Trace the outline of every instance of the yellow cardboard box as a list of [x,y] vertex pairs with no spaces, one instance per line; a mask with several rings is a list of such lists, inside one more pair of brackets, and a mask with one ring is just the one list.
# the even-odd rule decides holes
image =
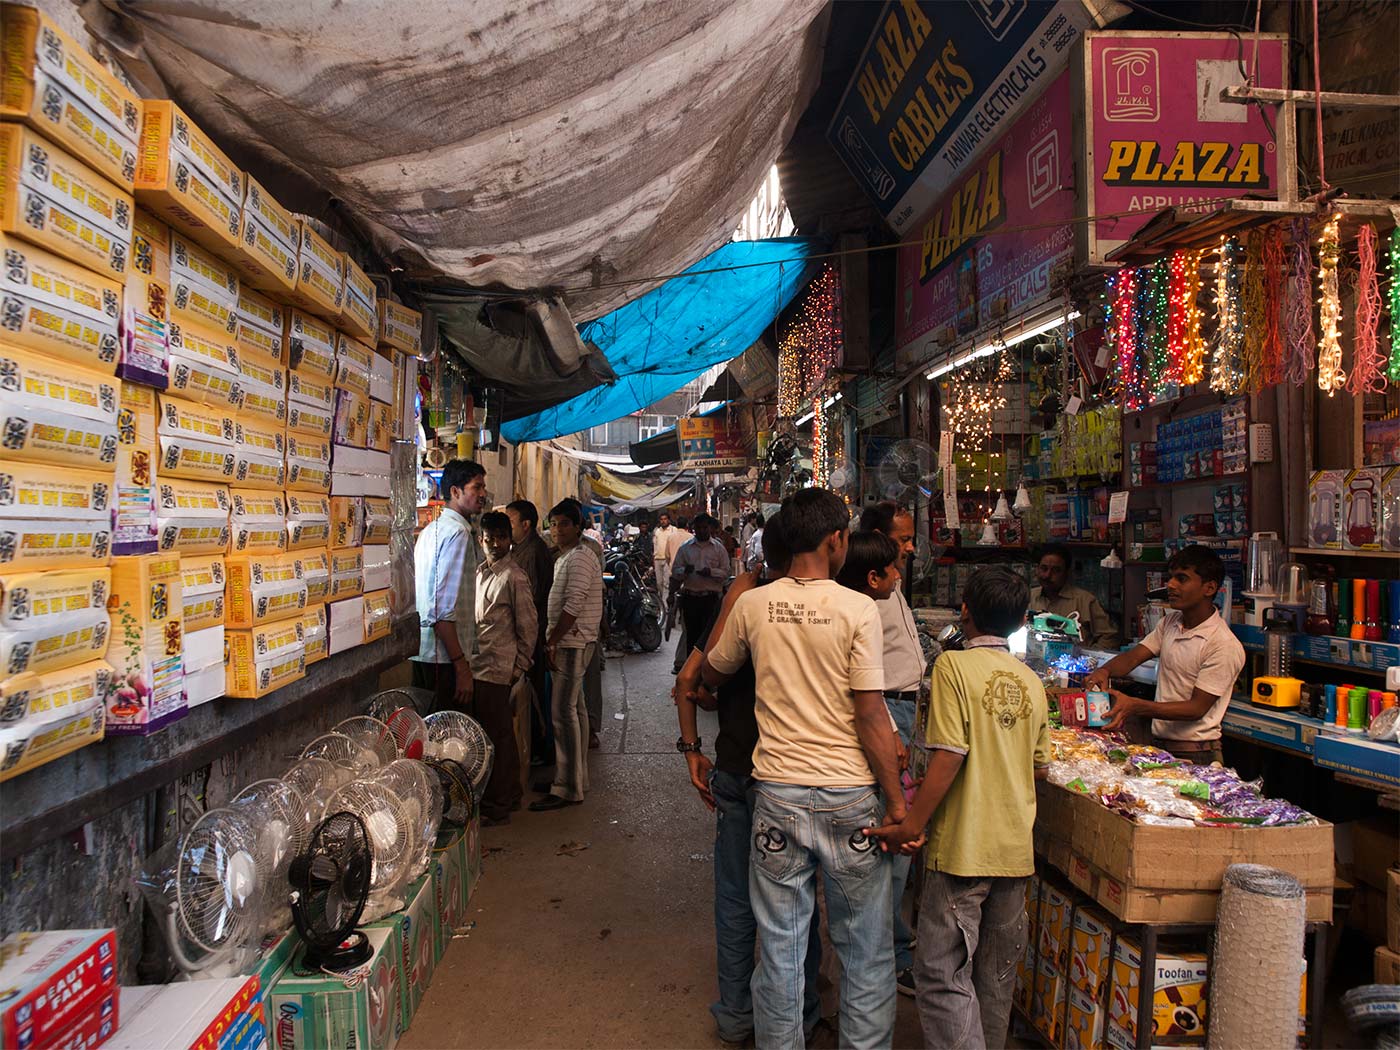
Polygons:
[[6,484],[0,485],[0,517],[40,519],[59,518],[110,523],[114,472],[59,467],[30,463],[10,462],[5,464],[4,480]]
[[157,430],[157,400],[155,391],[149,387],[122,380],[117,427],[116,495],[113,517],[113,553],[122,556],[156,552],[157,544],[155,525],[156,466],[159,454]]
[[1038,954],[1060,973],[1067,974],[1069,969],[1071,944],[1071,927],[1073,903],[1069,896],[1049,884],[1043,884],[1041,896],[1041,916]]
[[59,670],[106,656],[111,625],[107,612],[103,609],[72,615],[50,623],[16,628],[0,628],[0,665],[9,674],[28,672],[40,673]]
[[388,544],[393,521],[391,500],[377,497],[362,497],[363,544]]
[[303,627],[305,660],[307,665],[320,661],[328,655],[328,635],[326,606],[319,603],[308,607],[303,616]]
[[274,426],[281,430],[285,427],[287,406],[286,383],[287,373],[275,359],[259,351],[241,350],[238,355],[241,395],[241,414],[243,418],[255,417],[264,425]]
[[246,630],[225,630],[227,658],[226,687],[225,695],[232,698],[256,699],[303,677],[305,672],[305,652],[303,620],[299,617]]
[[329,440],[333,426],[334,410],[320,406],[313,406],[289,401],[287,419],[289,432],[294,432],[310,439],[325,439],[327,452],[326,460],[329,464]]
[[1036,983],[1031,1012],[1032,1023],[1056,1046],[1061,1046],[1066,1014],[1066,1003],[1070,985],[1067,977],[1053,966],[1053,962],[1041,957],[1037,962]]
[[287,313],[287,325],[285,339],[289,352],[288,364],[293,371],[307,375],[314,375],[331,381],[335,371],[335,330],[323,321],[302,310],[291,309]]
[[91,705],[83,705],[70,715],[52,721],[0,730],[0,752],[5,755],[4,765],[0,769],[0,783],[8,780],[84,746],[104,739],[104,709],[94,701]]
[[346,333],[338,332],[336,336],[336,366],[335,385],[339,388],[351,391],[364,397],[369,396],[371,362],[377,355],[373,349]]
[[377,338],[378,317],[377,308],[377,290],[374,284],[348,254],[343,254],[343,269],[345,277],[345,291],[342,311],[338,321],[340,328],[361,339],[373,340]]
[[287,308],[241,283],[238,307],[239,322],[235,335],[235,342],[240,352],[253,351],[266,355],[285,368],[287,363],[286,344]]
[[224,624],[224,589],[225,585],[224,554],[200,556],[182,556],[180,560],[182,583],[182,620],[186,634]]
[[157,528],[159,549],[163,551],[177,551],[183,555],[225,552],[231,535],[230,517],[231,504],[228,486],[212,485],[172,478],[159,483],[157,501]]
[[1101,1001],[1077,987],[1070,986],[1067,998],[1067,1017],[1064,1032],[1064,1045],[1067,1050],[1102,1050],[1105,1046],[1105,1020],[1106,1012]]
[[395,426],[392,417],[392,407],[388,404],[372,400],[369,404],[369,418],[366,436],[366,447],[381,452],[387,452],[391,450]]
[[344,287],[343,260],[341,254],[314,230],[310,221],[304,216],[298,216],[300,235],[298,250],[298,268],[295,286],[287,297],[298,306],[332,322],[338,320],[343,303]]
[[305,405],[333,414],[335,390],[331,380],[315,374],[294,370],[289,373],[288,395],[290,403]]
[[117,372],[121,378],[164,389],[168,384],[170,301],[170,246],[171,232],[167,224],[138,206],[133,223],[131,261],[124,288],[120,357]]
[[415,356],[421,353],[422,345],[422,314],[389,299],[380,298],[377,303],[378,313],[378,344],[380,348]]
[[364,594],[365,642],[388,636],[391,629],[391,603],[389,590],[385,589]]
[[154,732],[187,713],[183,692],[183,605],[180,557],[173,553],[159,553],[114,559],[112,566],[112,592],[107,605],[113,622],[106,657],[115,669],[120,681],[107,706],[108,734],[144,734]]
[[191,439],[230,448],[234,445],[237,424],[234,412],[224,406],[202,404],[180,396],[162,394],[157,397],[159,409],[157,431],[159,435]]
[[36,407],[115,426],[118,421],[118,382],[109,374],[78,366],[35,352],[9,346],[0,341],[0,373],[6,381],[0,387],[0,394],[10,406]]
[[7,459],[65,466],[114,471],[117,457],[117,428],[115,422],[99,422],[69,413],[36,406],[25,407],[19,398],[8,397],[0,388],[0,412],[5,422],[4,452]]
[[171,240],[171,312],[174,319],[223,332],[232,339],[236,331],[240,283],[237,272],[233,267],[176,231]]
[[31,242],[103,276],[123,281],[128,267],[134,205],[132,195],[35,132],[19,124],[0,124],[0,231]]
[[235,488],[231,490],[232,509],[231,518],[232,533],[231,550],[233,554],[280,554],[286,550],[287,534],[286,503],[280,491],[261,491]]
[[0,118],[23,121],[128,192],[133,188],[140,117],[140,99],[49,17],[29,7],[6,2],[0,6],[0,40],[4,61],[0,71]]
[[0,233],[0,252],[7,264],[0,268],[0,314],[3,318],[4,340],[7,345],[36,351],[110,376],[115,370],[120,351],[119,330],[122,296],[121,284],[43,249]]
[[106,564],[111,556],[112,530],[107,520],[72,521],[63,519],[32,519],[0,517],[0,563],[14,570],[42,569],[53,570]]
[[227,627],[249,628],[292,617],[300,618],[307,604],[307,585],[298,575],[294,560],[272,555],[231,556],[226,563],[226,604],[225,623]]
[[328,546],[332,549],[358,548],[364,544],[364,506],[362,497],[350,496],[337,496],[330,499],[330,535]]
[[363,591],[363,549],[358,547],[344,550],[331,550],[330,555],[330,565],[331,571],[329,600],[336,600],[361,595]]
[[[1196,952],[1164,952],[1159,950],[1151,982],[1153,1038],[1168,1036],[1204,1042],[1206,1033],[1208,961],[1205,954]],[[1115,948],[1109,997],[1109,1024],[1127,1036],[1130,1045],[1136,1045],[1138,1003],[1144,987],[1140,946],[1129,937],[1119,937]]]
[[246,178],[240,250],[235,260],[246,281],[255,287],[286,296],[294,290],[297,276],[299,231],[295,218],[279,204],[265,189],[250,176]]
[[1099,999],[1108,979],[1112,932],[1107,916],[1092,908],[1081,907],[1074,914],[1069,975],[1073,985],[1094,999]]
[[9,727],[22,722],[32,725],[50,722],[96,703],[104,704],[115,686],[115,671],[105,660],[94,660],[67,668],[38,674],[31,672],[13,675],[0,682],[0,726]]
[[232,412],[190,401],[182,397],[163,395],[159,398],[158,439],[160,458],[157,469],[161,478],[174,478],[221,483],[232,481],[235,476],[235,454],[234,445],[235,419]]
[[21,627],[33,625],[51,625],[70,615],[105,610],[111,583],[110,569],[104,566],[60,571],[12,571],[8,569],[0,577],[0,627]]
[[329,598],[331,581],[330,555],[326,549],[310,549],[286,556],[302,580],[307,584],[308,604],[323,603]]
[[170,372],[169,389],[172,394],[209,405],[237,407],[240,397],[240,375],[237,350],[228,336],[207,327],[172,321],[169,334],[170,356]]
[[335,423],[333,431],[333,440],[337,444],[360,448],[365,447],[368,435],[370,402],[367,396],[344,389],[336,389],[335,394]]
[[224,256],[238,251],[244,176],[179,107],[169,100],[144,99],[142,103],[142,121],[135,193],[142,205],[207,248]]
[[295,551],[326,547],[330,538],[330,502],[327,496],[292,491],[287,492],[287,550]]
[[287,437],[287,488],[300,491],[325,493],[329,491],[331,478],[331,446],[327,440],[312,438],[289,430]]
[[238,420],[235,432],[235,484],[248,488],[280,491],[286,484],[285,430],[252,418]]

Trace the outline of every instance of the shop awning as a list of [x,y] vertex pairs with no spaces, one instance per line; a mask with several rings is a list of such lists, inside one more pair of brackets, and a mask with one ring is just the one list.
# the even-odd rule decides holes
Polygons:
[[637,482],[618,477],[604,468],[598,468],[598,476],[589,478],[589,485],[599,501],[615,513],[624,514],[639,510],[655,509],[673,504],[689,496],[694,490],[694,482],[688,478],[682,478],[674,473],[658,482]]
[[818,242],[805,238],[780,238],[728,243],[651,292],[604,317],[581,326],[580,337],[600,350],[618,377],[614,383],[587,392],[531,416],[506,422],[501,431],[509,441],[539,440],[575,432],[625,416],[667,396],[714,365],[735,358],[751,346],[811,276],[811,257],[819,250]]
[[[629,445],[631,461],[639,467],[643,468],[680,460],[678,429],[675,425],[661,431],[649,438]],[[725,411],[728,406],[722,405],[699,415],[708,416]]]

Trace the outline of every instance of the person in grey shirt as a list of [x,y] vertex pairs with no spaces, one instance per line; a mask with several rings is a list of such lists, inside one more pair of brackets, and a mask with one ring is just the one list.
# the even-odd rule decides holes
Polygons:
[[730,557],[722,542],[712,535],[720,523],[712,517],[702,513],[693,520],[694,537],[681,546],[677,552],[671,570],[671,588],[680,592],[679,606],[683,618],[688,646],[703,649],[711,626],[718,615],[722,593],[730,571]]

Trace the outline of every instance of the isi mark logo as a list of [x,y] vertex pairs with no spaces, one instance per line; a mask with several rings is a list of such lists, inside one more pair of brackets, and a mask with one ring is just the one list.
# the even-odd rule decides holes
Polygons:
[[1029,208],[1033,210],[1055,193],[1060,188],[1060,151],[1058,130],[1053,128],[1028,151],[1026,158],[1027,201]]
[[1160,61],[1157,49],[1149,47],[1125,47],[1106,47],[1101,54],[1104,116],[1105,121],[1157,122],[1160,118]]

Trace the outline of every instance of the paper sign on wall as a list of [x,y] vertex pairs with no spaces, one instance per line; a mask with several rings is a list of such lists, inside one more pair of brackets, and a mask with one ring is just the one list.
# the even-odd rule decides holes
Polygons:
[[1128,491],[1113,492],[1110,498],[1108,520],[1109,524],[1121,524],[1126,522],[1127,516],[1129,493]]

